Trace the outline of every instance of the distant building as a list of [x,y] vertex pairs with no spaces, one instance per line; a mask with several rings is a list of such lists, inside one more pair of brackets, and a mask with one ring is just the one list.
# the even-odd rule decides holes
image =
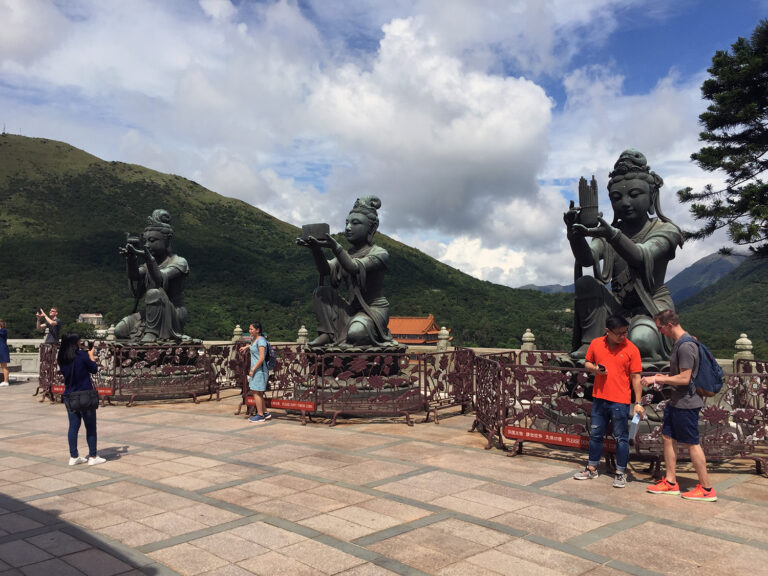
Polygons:
[[423,317],[390,317],[388,327],[393,336],[398,342],[409,345],[427,345],[436,346],[438,339],[438,333],[440,329],[436,323],[433,314]]
[[84,314],[80,314],[77,319],[77,322],[97,326],[104,326],[103,316],[102,314],[86,313]]

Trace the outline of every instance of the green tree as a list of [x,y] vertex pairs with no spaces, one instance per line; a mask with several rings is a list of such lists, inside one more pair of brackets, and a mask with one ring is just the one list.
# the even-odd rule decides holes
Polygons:
[[768,256],[768,183],[763,182],[762,177],[768,166],[768,20],[762,20],[753,32],[750,39],[740,38],[732,45],[732,51],[717,51],[708,70],[711,76],[701,85],[702,96],[711,103],[699,119],[704,129],[699,139],[709,144],[690,156],[705,171],[723,170],[727,175],[725,187],[717,190],[710,183],[700,192],[693,192],[690,187],[677,192],[681,202],[691,203],[691,212],[694,218],[705,222],[699,230],[685,232],[689,238],[704,238],[725,227],[729,237],[737,245],[749,245],[751,250],[763,256]]

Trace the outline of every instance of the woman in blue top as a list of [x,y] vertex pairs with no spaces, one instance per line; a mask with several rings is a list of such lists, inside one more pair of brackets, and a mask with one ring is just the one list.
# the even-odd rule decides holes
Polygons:
[[2,382],[0,382],[0,386],[9,386],[9,371],[7,366],[10,360],[9,348],[7,342],[7,333],[5,321],[0,318],[0,367],[2,368],[3,378]]
[[254,397],[256,406],[257,414],[249,418],[249,422],[260,423],[271,418],[271,414],[264,411],[264,393],[266,390],[268,378],[268,369],[266,365],[266,360],[267,340],[262,334],[262,327],[259,321],[250,324],[249,331],[252,341],[250,345],[241,347],[240,350],[243,351],[250,348],[251,360],[249,374],[249,389],[254,392]]
[[[95,356],[92,346],[87,352],[80,347],[80,335],[76,333],[66,333],[62,338],[57,357],[60,370],[64,377],[65,383],[64,401],[67,402],[67,396],[73,392],[93,389],[91,374],[95,374],[98,370],[98,365],[95,361]],[[73,466],[87,462],[85,458],[79,457],[77,442],[81,422],[85,422],[86,438],[89,450],[87,461],[88,465],[97,465],[107,461],[103,458],[99,457],[97,453],[97,438],[96,409],[77,412],[67,411],[69,418],[69,425],[68,438],[70,454],[69,465]]]

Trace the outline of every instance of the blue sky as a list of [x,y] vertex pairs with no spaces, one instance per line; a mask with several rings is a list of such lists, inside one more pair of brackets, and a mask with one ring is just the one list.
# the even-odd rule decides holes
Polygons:
[[[579,177],[596,175],[605,207],[607,174],[623,148],[643,150],[652,168],[664,178],[663,211],[683,227],[692,225],[687,207],[677,204],[675,190],[719,182],[717,174],[705,174],[689,161],[698,147],[698,116],[706,107],[698,92],[715,51],[728,49],[738,36],[748,36],[768,10],[767,0],[581,0],[299,0],[263,1],[239,0],[0,0],[0,120],[8,132],[63,140],[104,159],[135,163],[189,178],[225,196],[240,198],[292,224],[325,221],[338,230],[357,195],[376,194],[382,198],[380,230],[476,277],[513,286],[572,282],[572,261],[561,219]],[[669,268],[672,275],[726,243],[721,237],[686,244]]]

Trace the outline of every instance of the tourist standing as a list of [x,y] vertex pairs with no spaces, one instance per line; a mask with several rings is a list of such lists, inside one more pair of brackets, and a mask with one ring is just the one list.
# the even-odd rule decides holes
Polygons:
[[700,445],[698,425],[699,413],[704,405],[703,399],[690,388],[691,378],[697,373],[699,365],[699,352],[697,343],[690,340],[680,341],[687,334],[680,324],[678,315],[672,310],[665,310],[654,316],[654,320],[659,331],[662,335],[672,338],[675,342],[670,357],[670,374],[658,374],[642,379],[646,385],[660,384],[672,386],[671,397],[664,406],[662,432],[665,466],[665,476],[654,485],[647,488],[648,493],[657,494],[680,495],[680,489],[676,479],[677,445],[682,444],[687,446],[699,483],[694,489],[682,494],[684,499],[706,501],[717,501],[717,496],[708,476],[705,455]]
[[36,328],[41,331],[47,328],[48,332],[44,341],[45,344],[58,344],[59,340],[59,334],[61,323],[60,319],[58,317],[58,312],[57,308],[53,307],[50,310],[47,316],[41,307],[36,314],[37,323]]
[[[87,351],[82,349],[79,333],[66,333],[62,338],[61,345],[58,352],[57,361],[65,380],[65,391],[63,395],[63,399],[66,406],[69,419],[68,441],[70,454],[69,465],[73,466],[87,462],[90,465],[97,465],[107,461],[103,458],[99,457],[97,453],[97,432],[96,409],[92,409],[72,412],[69,408],[68,396],[74,392],[91,390],[93,386],[90,376],[98,371],[98,367],[92,345]],[[81,423],[85,423],[87,444],[89,450],[87,460],[79,456],[78,447],[78,435]]]
[[261,423],[272,418],[271,414],[265,411],[264,393],[267,389],[268,375],[268,369],[266,364],[267,356],[267,340],[263,335],[261,323],[257,321],[250,324],[249,329],[249,333],[251,337],[251,344],[240,348],[241,351],[250,350],[251,359],[248,377],[249,390],[254,393],[254,397],[257,413],[248,419],[254,423]]
[[3,378],[0,384],[3,387],[9,386],[9,375],[8,364],[10,361],[10,354],[7,342],[7,333],[6,324],[4,320],[0,317],[0,367],[2,370]]
[[612,421],[614,437],[616,441],[616,471],[613,487],[624,488],[626,484],[626,469],[629,457],[628,420],[632,389],[635,394],[635,413],[643,414],[644,410],[640,402],[642,393],[640,373],[642,369],[640,353],[637,347],[627,339],[627,334],[629,322],[622,316],[612,315],[606,319],[606,331],[604,336],[592,340],[586,353],[585,369],[594,374],[593,398],[589,444],[589,457],[587,467],[574,475],[574,479],[586,480],[598,477],[597,467],[602,457],[603,440],[609,420]]

